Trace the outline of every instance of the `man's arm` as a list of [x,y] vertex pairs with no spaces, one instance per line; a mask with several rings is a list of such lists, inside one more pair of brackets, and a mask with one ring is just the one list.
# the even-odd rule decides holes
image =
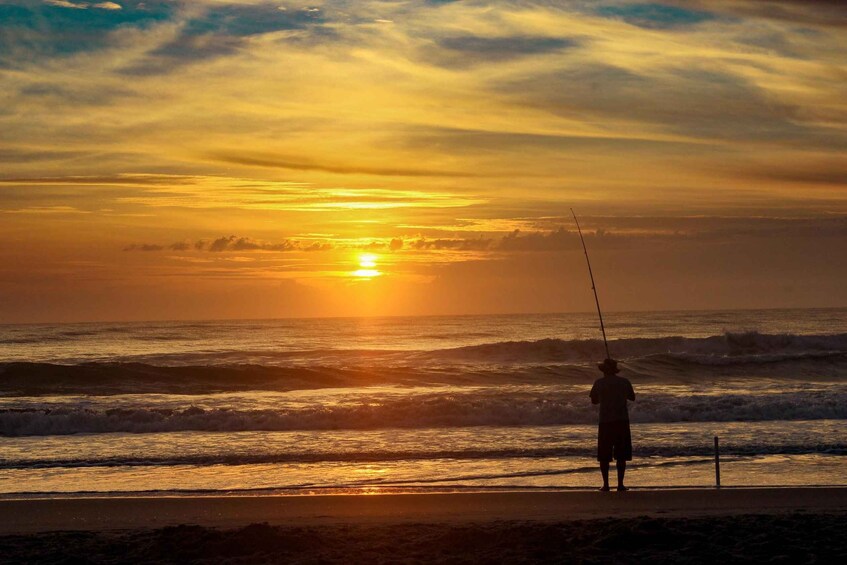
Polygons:
[[628,380],[628,386],[627,399],[631,401],[635,401],[635,395],[634,390],[630,382]]
[[591,401],[593,405],[599,404],[600,400],[599,397],[599,393],[596,381],[589,394]]

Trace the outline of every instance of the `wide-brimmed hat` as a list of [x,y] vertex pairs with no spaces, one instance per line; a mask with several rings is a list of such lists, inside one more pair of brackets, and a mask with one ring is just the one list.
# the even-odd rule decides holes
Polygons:
[[600,370],[605,374],[615,374],[620,372],[617,361],[611,358],[607,358],[601,363],[597,365]]

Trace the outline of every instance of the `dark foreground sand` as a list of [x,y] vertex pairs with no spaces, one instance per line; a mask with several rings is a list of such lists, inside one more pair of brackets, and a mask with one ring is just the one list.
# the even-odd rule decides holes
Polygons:
[[0,562],[57,563],[227,562],[232,563],[303,562],[374,563],[421,562],[465,563],[470,562],[672,562],[676,563],[753,562],[805,563],[843,562],[847,555],[847,489],[791,489],[643,491],[604,494],[591,492],[538,492],[287,497],[240,497],[0,500]]

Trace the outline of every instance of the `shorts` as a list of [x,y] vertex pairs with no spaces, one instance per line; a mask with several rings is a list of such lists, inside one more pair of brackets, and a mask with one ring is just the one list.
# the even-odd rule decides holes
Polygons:
[[603,422],[599,423],[598,440],[597,460],[601,462],[609,462],[613,460],[620,461],[628,461],[632,460],[632,445],[629,421],[616,421],[612,422]]

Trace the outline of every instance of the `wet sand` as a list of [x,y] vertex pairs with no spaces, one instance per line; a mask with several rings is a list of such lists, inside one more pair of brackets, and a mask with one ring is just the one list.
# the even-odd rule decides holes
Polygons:
[[229,559],[240,563],[291,562],[570,562],[713,562],[717,560],[800,563],[843,558],[847,553],[847,539],[842,535],[847,521],[847,488],[770,488],[746,489],[635,490],[625,493],[573,492],[513,492],[372,495],[5,499],[0,501],[0,562],[216,562]]
[[505,520],[536,521],[555,521],[612,517],[657,516],[685,517],[750,513],[780,513],[796,511],[847,511],[847,488],[822,487],[818,488],[772,488],[633,490],[624,493],[587,491],[540,491],[356,495],[147,497],[107,498],[46,498],[0,499],[0,534],[41,532],[59,530],[93,530],[155,528],[185,524],[229,528],[264,522],[275,525],[308,525],[366,523],[441,522],[485,522]]

